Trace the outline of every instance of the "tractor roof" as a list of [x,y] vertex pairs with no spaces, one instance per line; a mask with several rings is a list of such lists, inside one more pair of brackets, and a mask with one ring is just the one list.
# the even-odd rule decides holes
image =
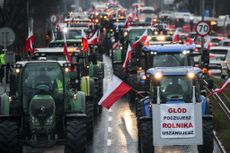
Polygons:
[[182,66],[184,67],[161,67],[151,68],[147,70],[147,75],[153,75],[160,72],[161,73],[164,75],[172,75],[170,76],[174,75],[172,76],[181,75],[187,75],[189,73],[193,73],[200,77],[201,77],[202,73],[201,69],[196,67],[186,66]]
[[144,47],[143,48],[143,52],[150,52],[165,53],[177,53],[182,52],[186,50],[191,50],[195,49],[195,45],[191,45],[175,44],[167,44],[165,45],[152,45]]
[[[36,48],[35,50],[35,54],[38,53],[55,53],[53,54],[58,53],[59,53],[63,54],[64,48],[65,47],[55,47],[51,48]],[[68,47],[67,49],[69,53],[70,51],[70,50],[74,49],[75,52],[79,52],[78,48],[74,47]]]
[[35,64],[43,63],[41,64],[48,63],[57,63],[62,66],[67,63],[69,62],[65,61],[61,61],[47,60],[36,60],[34,61],[20,61],[16,62],[15,66],[16,65],[19,65],[23,67],[27,64],[30,63],[37,63]]

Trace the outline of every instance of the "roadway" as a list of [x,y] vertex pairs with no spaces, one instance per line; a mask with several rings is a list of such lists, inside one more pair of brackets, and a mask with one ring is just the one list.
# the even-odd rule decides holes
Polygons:
[[[97,118],[95,122],[94,135],[92,140],[89,144],[88,149],[88,153],[138,153],[138,140],[136,120],[135,111],[134,106],[128,102],[126,95],[118,101],[108,110],[104,108],[101,115]],[[155,153],[197,153],[197,146],[162,146],[157,148],[156,146]],[[111,77],[113,73],[110,59],[105,56],[104,55],[105,69],[104,90],[106,90],[107,85],[110,80],[111,82]],[[215,141],[214,152],[212,153],[221,153]]]
[[[98,116],[95,120],[94,134],[92,140],[88,144],[87,148],[87,153],[138,153],[138,140],[136,120],[135,111],[133,104],[130,104],[126,96],[124,96],[112,106],[109,110],[103,108],[102,114]],[[155,153],[197,153],[197,146],[163,146],[161,147],[156,147]],[[104,56],[105,67],[104,90],[105,91],[109,82],[110,81],[113,73],[110,59]],[[63,153],[63,147],[59,147],[53,150],[40,150],[35,153]],[[221,153],[221,152],[215,142],[214,153]],[[0,94],[4,93],[4,86],[2,83],[0,86]],[[27,153],[26,149],[23,151]]]

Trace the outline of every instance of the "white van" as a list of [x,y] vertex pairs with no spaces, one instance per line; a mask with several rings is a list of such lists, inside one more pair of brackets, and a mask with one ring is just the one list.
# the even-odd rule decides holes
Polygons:
[[155,10],[154,8],[149,6],[144,6],[146,7],[142,7],[138,8],[138,13],[140,21],[141,22],[149,22],[147,21],[151,22],[152,19],[156,19],[157,17],[156,12],[155,14]]
[[230,47],[219,46],[215,46],[210,48],[210,56],[209,54],[210,58],[210,67],[216,67],[216,69],[212,70],[211,71],[211,72],[216,73],[220,73],[222,78],[229,77],[230,75]]

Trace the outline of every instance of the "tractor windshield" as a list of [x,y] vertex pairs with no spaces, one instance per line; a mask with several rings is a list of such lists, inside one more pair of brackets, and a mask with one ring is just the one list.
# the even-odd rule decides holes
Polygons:
[[166,103],[172,101],[177,101],[192,102],[192,80],[190,79],[186,76],[166,76],[161,80],[160,85],[160,96],[163,103]]
[[190,58],[189,58],[188,54],[178,53],[169,53],[171,54],[167,53],[161,53],[154,56],[153,55],[152,63],[151,67],[168,67],[183,66],[187,66],[191,65],[189,61]]
[[23,71],[22,74],[22,93],[23,103],[26,104],[36,95],[51,95],[54,99],[58,99],[57,95],[63,97],[64,78],[62,69],[58,63],[39,63],[35,62],[37,63],[29,63],[25,66]]
[[[139,39],[140,36],[144,33],[145,29],[131,29],[129,32],[129,38],[128,38],[130,42],[131,43],[132,43]],[[148,35],[152,34],[154,32],[150,29],[147,30]]]

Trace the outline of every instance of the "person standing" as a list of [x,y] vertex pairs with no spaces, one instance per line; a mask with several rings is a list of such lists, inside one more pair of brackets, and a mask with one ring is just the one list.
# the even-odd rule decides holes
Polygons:
[[1,84],[4,77],[4,71],[5,61],[5,57],[4,50],[1,50],[0,53],[0,80]]

